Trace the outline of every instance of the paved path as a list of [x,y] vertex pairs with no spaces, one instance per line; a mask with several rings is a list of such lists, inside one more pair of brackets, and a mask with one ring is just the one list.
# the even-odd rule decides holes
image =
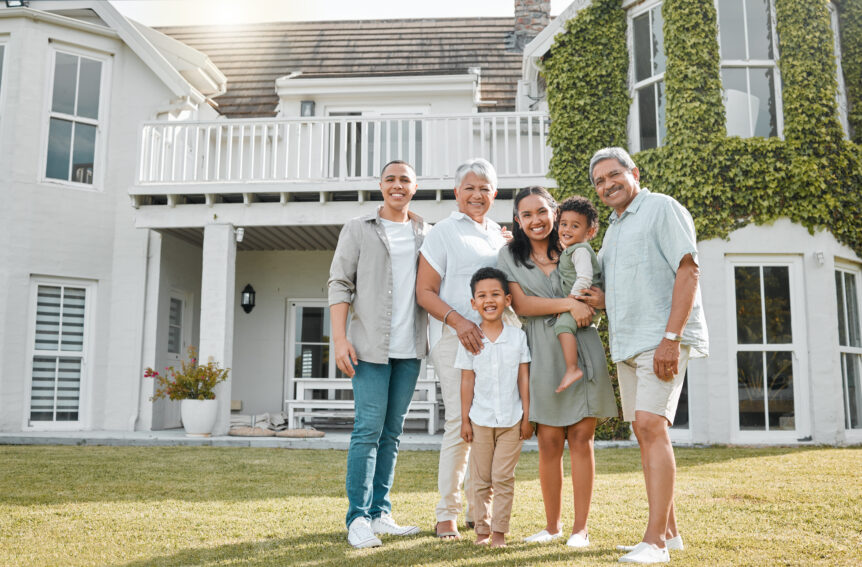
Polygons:
[[[229,447],[256,447],[302,449],[324,449],[347,450],[351,432],[343,430],[326,432],[324,438],[302,439],[267,437],[247,437],[217,436],[204,438],[198,437],[186,437],[182,429],[173,429],[160,431],[142,431],[28,432],[0,433],[0,445],[83,445],[122,446],[206,446]],[[408,432],[402,436],[400,450],[439,450],[442,434],[432,435]],[[595,441],[596,448],[617,447],[633,447],[637,444],[632,441]],[[537,451],[537,444],[535,436],[524,444],[524,451]]]

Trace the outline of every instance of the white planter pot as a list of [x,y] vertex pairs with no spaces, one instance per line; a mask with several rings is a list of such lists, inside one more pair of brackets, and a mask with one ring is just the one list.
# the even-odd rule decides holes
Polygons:
[[181,401],[181,414],[183,426],[187,436],[192,436],[209,437],[213,430],[217,416],[218,404],[216,400],[196,400],[186,399]]

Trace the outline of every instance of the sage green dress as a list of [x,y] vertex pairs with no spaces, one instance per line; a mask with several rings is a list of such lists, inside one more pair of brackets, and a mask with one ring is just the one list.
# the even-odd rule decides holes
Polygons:
[[[554,331],[555,316],[526,317],[524,329],[527,335],[532,361],[530,365],[530,421],[540,424],[562,427],[574,424],[587,417],[604,418],[619,416],[608,372],[604,347],[594,326],[580,328],[577,333],[579,366],[584,372],[584,377],[559,394],[555,390],[565,372],[565,362],[559,342]],[[504,272],[510,282],[517,283],[527,295],[549,298],[563,297],[558,271],[554,270],[548,277],[537,266],[530,269],[515,262],[508,245],[500,250],[497,267]]]

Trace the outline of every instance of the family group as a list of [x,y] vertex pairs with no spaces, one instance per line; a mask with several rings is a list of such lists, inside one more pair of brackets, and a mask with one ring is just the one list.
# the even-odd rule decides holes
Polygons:
[[601,311],[608,317],[611,356],[617,367],[623,418],[631,423],[639,444],[650,513],[641,543],[620,546],[620,562],[657,563],[669,561],[669,550],[683,549],[673,502],[676,465],[668,430],[674,418],[689,358],[708,354],[708,341],[698,285],[699,271],[694,224],[688,211],[674,199],[639,186],[640,172],[624,148],[603,148],[594,154],[588,172],[599,199],[613,211],[598,256],[589,243],[599,227],[599,214],[588,198],[574,196],[558,204],[547,190],[533,185],[515,192],[511,232],[487,218],[497,193],[496,169],[484,159],[470,159],[456,168],[454,189],[457,211],[431,227],[409,207],[418,185],[412,165],[396,160],[383,167],[380,183],[383,203],[375,212],[345,223],[332,262],[328,287],[335,361],[339,370],[352,379],[356,416],[348,451],[346,481],[348,542],[358,548],[381,546],[380,535],[406,536],[418,533],[418,526],[401,526],[392,518],[390,497],[400,438],[422,363],[427,355],[439,381],[445,410],[445,425],[440,451],[435,531],[440,539],[459,539],[458,520],[462,512],[461,487],[466,494],[465,521],[475,532],[477,545],[505,546],[514,494],[515,469],[524,440],[537,436],[540,481],[546,521],[544,529],[524,539],[540,545],[564,537],[561,521],[564,447],[569,444],[575,520],[566,544],[574,549],[590,547],[588,524],[595,468],[593,441],[598,420],[619,416],[603,348],[595,323]]

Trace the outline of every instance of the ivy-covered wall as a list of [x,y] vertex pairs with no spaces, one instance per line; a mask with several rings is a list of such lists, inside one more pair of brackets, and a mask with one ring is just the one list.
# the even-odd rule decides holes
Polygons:
[[[674,197],[691,211],[700,239],[725,238],[734,230],[751,223],[764,224],[785,216],[811,230],[826,228],[862,257],[862,149],[859,145],[862,125],[862,0],[842,0],[838,6],[841,33],[842,63],[855,141],[847,141],[837,117],[836,91],[837,85],[832,33],[826,0],[774,0],[784,121],[783,138],[727,138],[720,80],[717,17],[713,0],[663,0],[662,9],[666,69],[665,73],[667,138],[664,146],[634,154],[645,187]],[[549,174],[559,184],[558,196],[580,194],[590,197],[601,211],[603,207],[588,180],[588,163],[593,152],[603,146],[628,146],[626,127],[631,102],[628,83],[629,56],[626,39],[627,15],[619,0],[596,0],[567,23],[565,33],[559,34],[543,65],[551,120],[549,139],[554,151]],[[598,432],[600,436],[624,434],[623,426],[613,421]],[[593,244],[598,247],[604,232],[604,225]]]

